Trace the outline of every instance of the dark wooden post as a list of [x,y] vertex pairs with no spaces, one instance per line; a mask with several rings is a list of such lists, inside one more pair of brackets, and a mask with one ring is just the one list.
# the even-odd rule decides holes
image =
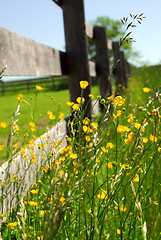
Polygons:
[[84,91],[85,105],[84,103],[85,112],[85,116],[88,116],[91,110],[91,101],[89,95],[91,92],[91,85],[89,73],[88,53],[87,44],[87,39],[85,31],[85,27],[84,6],[84,0],[63,0],[61,6],[63,10],[64,24],[65,31],[66,49],[68,69],[69,83],[70,97],[71,101],[75,102],[77,98],[81,93],[79,82],[82,80],[88,81],[89,85]]
[[96,70],[98,78],[99,84],[100,94],[102,98],[104,98],[112,94],[111,84],[110,79],[110,66],[108,48],[108,40],[105,27],[99,27],[95,26],[94,29],[94,38],[96,46]]
[[120,60],[121,66],[123,73],[122,83],[122,87],[128,88],[127,87],[127,75],[126,60],[124,54],[125,53],[121,51],[120,54]]
[[114,72],[113,72],[115,76],[116,82],[116,91],[118,95],[121,91],[123,83],[123,65],[121,60],[121,56],[119,46],[119,42],[113,42],[113,46],[114,60]]

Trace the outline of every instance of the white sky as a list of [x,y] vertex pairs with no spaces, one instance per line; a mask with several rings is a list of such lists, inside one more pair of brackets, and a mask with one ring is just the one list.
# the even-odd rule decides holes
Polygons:
[[[63,51],[65,45],[62,9],[57,6],[52,0],[0,0],[0,26],[42,43]],[[99,16],[107,16],[115,20],[119,20],[123,17],[129,16],[129,13],[139,14],[143,12],[146,18],[141,25],[134,29],[132,36],[136,41],[134,44],[134,49],[140,52],[142,57],[141,60],[146,61],[153,65],[161,63],[161,0],[112,0],[84,0],[85,4],[85,13],[86,21],[90,22],[90,21],[94,20]]]

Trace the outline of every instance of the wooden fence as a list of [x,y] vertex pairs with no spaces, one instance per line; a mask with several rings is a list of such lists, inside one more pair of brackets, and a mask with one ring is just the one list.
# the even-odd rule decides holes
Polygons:
[[1,95],[3,95],[8,92],[13,92],[27,90],[28,92],[31,90],[35,89],[35,85],[41,85],[46,90],[59,90],[68,88],[68,81],[67,77],[59,77],[49,76],[51,77],[46,76],[47,77],[34,78],[18,80],[10,81],[3,82],[5,81],[0,81],[0,91]]
[[[103,27],[93,26],[85,22],[84,13],[84,4],[83,0],[68,0],[64,1],[52,0],[62,8],[63,13],[65,34],[66,46],[66,52],[62,52],[29,39],[12,32],[4,28],[0,28],[0,68],[3,68],[7,63],[7,68],[5,71],[5,76],[61,76],[68,75],[69,79],[69,88],[71,101],[75,101],[78,96],[80,96],[80,89],[79,84],[80,80],[85,80],[89,82],[89,87],[84,92],[84,96],[86,102],[90,102],[89,95],[91,92],[91,81],[90,77],[95,77],[98,79],[101,98],[111,94],[110,69],[109,54],[109,50],[113,50],[115,68],[114,75],[115,73],[117,91],[120,85],[127,87],[127,81],[129,74],[129,65],[125,58],[124,53],[119,51],[119,43],[110,41],[106,34],[106,29]],[[96,48],[96,62],[88,61],[87,37],[91,38],[94,40]],[[91,104],[89,104],[86,110],[85,116],[90,112]],[[1,90],[3,93],[5,84],[2,81],[1,86]],[[30,85],[30,80],[27,84]]]
[[[91,99],[89,99],[89,95],[91,92],[91,81],[90,77],[97,77],[99,82],[100,94],[103,98],[111,94],[110,70],[109,51],[113,49],[115,66],[114,72],[116,77],[116,84],[118,85],[127,86],[127,79],[129,75],[129,65],[125,59],[123,52],[120,52],[118,43],[112,43],[107,37],[105,28],[101,27],[94,27],[87,23],[85,23],[84,14],[84,7],[83,0],[68,0],[64,1],[58,0],[53,1],[62,8],[63,12],[65,33],[66,45],[66,52],[64,53],[11,32],[3,28],[0,28],[0,68],[3,68],[7,64],[7,68],[5,72],[6,76],[20,75],[25,76],[45,76],[43,75],[59,76],[68,75],[69,79],[69,88],[71,101],[75,101],[78,96],[80,96],[80,89],[79,84],[80,80],[85,80],[89,82],[89,86],[84,90],[84,97],[89,104],[85,111],[85,117],[91,111],[92,105]],[[37,155],[36,164],[30,165],[30,154],[26,148],[25,150],[28,157],[25,162],[20,153],[14,156],[14,161],[6,161],[0,168],[0,176],[2,183],[5,182],[5,188],[0,187],[0,195],[4,197],[3,203],[0,207],[0,212],[3,213],[11,210],[14,208],[16,199],[14,194],[17,190],[13,183],[7,182],[8,176],[13,176],[14,173],[18,176],[22,176],[22,182],[21,186],[18,186],[18,194],[24,196],[29,188],[36,180],[36,170],[37,166],[45,164],[45,161],[41,156],[50,150],[53,140],[64,140],[62,147],[67,145],[64,137],[66,133],[66,125],[64,122],[60,122],[47,133],[36,141],[34,147],[34,151]],[[87,37],[94,39],[96,46],[96,63],[88,61]],[[47,149],[41,150],[38,146],[39,143],[44,143],[44,136],[48,135],[50,136],[47,143],[45,143]],[[25,188],[22,188],[23,184],[25,184]],[[57,154],[56,152],[54,157],[56,158]]]

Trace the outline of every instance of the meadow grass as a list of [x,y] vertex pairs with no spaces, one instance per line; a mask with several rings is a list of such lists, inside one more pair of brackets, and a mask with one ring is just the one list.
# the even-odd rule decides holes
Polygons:
[[[105,110],[104,116],[99,123],[95,119],[83,118],[83,100],[82,95],[86,85],[80,83],[82,93],[80,97],[77,101],[77,105],[71,105],[75,109],[73,118],[70,123],[71,128],[67,138],[68,143],[66,147],[61,147],[61,142],[54,142],[49,152],[46,156],[46,164],[37,168],[37,179],[33,186],[26,192],[26,196],[22,198],[18,198],[17,206],[11,214],[7,211],[1,213],[1,236],[3,240],[12,239],[117,239],[160,239],[161,233],[160,229],[161,217],[160,209],[161,201],[160,189],[161,181],[161,167],[160,163],[161,141],[161,134],[160,123],[161,119],[160,110],[161,92],[156,88],[152,89],[144,83],[135,95],[135,103],[133,96],[129,92],[125,91],[123,96],[111,96],[106,99],[102,99],[101,102]],[[23,184],[22,180],[15,174],[8,179],[12,186]],[[34,133],[36,123],[30,125],[30,131]],[[5,193],[6,182],[1,182],[1,187]],[[22,158],[25,162],[26,156],[21,151]],[[30,165],[37,163],[31,160]],[[58,151],[57,157],[53,152]],[[3,201],[3,195],[0,200]],[[27,101],[24,96],[23,100]],[[32,148],[28,147],[31,152]]]
[[[0,96],[0,100],[1,104],[0,110],[1,122],[5,122],[8,124],[7,128],[0,128],[0,145],[5,145],[5,151],[1,152],[0,157],[0,164],[7,160],[7,151],[6,147],[9,135],[9,127],[14,111],[16,111],[18,104],[19,104],[17,98],[19,93],[23,94],[25,101],[20,104],[20,110],[21,114],[19,116],[19,120],[17,124],[20,128],[15,137],[15,141],[19,147],[23,144],[28,140],[25,135],[28,131],[28,123],[32,121],[36,122],[37,126],[37,130],[35,133],[36,136],[39,136],[45,132],[46,128],[51,128],[59,119],[58,113],[63,112],[66,116],[70,114],[70,110],[66,103],[70,98],[69,94],[69,90],[53,91],[47,91],[43,90],[38,92],[33,88],[29,94],[27,91],[23,91],[16,93],[12,92],[12,94],[8,94],[4,96]],[[95,97],[99,94],[98,86],[92,86],[92,92]],[[50,119],[47,113],[49,111],[51,111],[55,117],[55,119]]]

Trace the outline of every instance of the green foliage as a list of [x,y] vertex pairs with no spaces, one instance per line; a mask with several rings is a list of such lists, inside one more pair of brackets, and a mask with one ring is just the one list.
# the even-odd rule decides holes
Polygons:
[[[29,156],[30,162],[28,167],[33,166],[37,169],[36,174],[36,181],[30,189],[26,192],[26,196],[20,200],[17,190],[17,206],[11,214],[2,211],[0,217],[2,220],[0,232],[3,240],[19,239],[23,240],[27,239],[42,240],[59,239],[57,240],[72,239],[134,239],[141,239],[139,240],[152,239],[157,240],[160,233],[160,208],[161,200],[160,196],[161,174],[160,154],[161,148],[160,124],[161,118],[159,105],[160,103],[161,92],[159,91],[153,96],[149,90],[144,92],[140,89],[145,96],[142,111],[138,109],[139,105],[129,101],[128,95],[126,97],[116,96],[111,96],[106,100],[101,101],[106,110],[102,120],[99,125],[94,119],[83,119],[82,115],[83,105],[83,89],[80,97],[81,99],[79,107],[73,114],[73,119],[69,122],[71,127],[67,137],[68,143],[66,147],[63,147],[61,141],[53,141],[50,149],[44,146],[49,143],[47,138],[42,147],[42,164],[38,164],[33,161],[33,148],[27,146],[30,152]],[[14,174],[13,176],[6,176],[5,180],[1,181],[1,187],[4,192],[9,183],[10,188],[18,186],[25,186],[23,180],[19,175]],[[28,163],[27,158],[21,149],[22,162]],[[107,107],[110,102],[112,108],[110,112]]]

